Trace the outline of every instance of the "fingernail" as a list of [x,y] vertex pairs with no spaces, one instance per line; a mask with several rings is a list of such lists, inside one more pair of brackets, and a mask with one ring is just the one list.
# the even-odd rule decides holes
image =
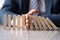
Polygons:
[[29,20],[26,20],[26,23],[29,23]]
[[27,23],[26,26],[29,26]]

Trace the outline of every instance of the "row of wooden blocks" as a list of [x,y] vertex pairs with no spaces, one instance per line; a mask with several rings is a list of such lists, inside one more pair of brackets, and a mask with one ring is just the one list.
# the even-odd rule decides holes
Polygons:
[[[37,30],[48,30],[46,29],[51,30],[52,29],[56,30],[57,28],[55,24],[48,18],[46,18],[39,16],[29,16],[30,22],[30,26],[28,27],[25,26],[25,16],[23,14],[22,16],[18,15],[19,16],[13,15],[13,25],[11,23],[11,19],[12,21],[11,16],[12,15],[8,15],[8,23],[9,24],[6,23],[7,17],[6,18],[7,15],[4,15],[4,21],[3,26],[4,24],[4,29],[8,29],[6,28],[11,29],[11,28],[16,29],[16,28],[19,29],[24,29]],[[12,25],[12,27],[10,26]],[[7,26],[8,24],[8,27]]]

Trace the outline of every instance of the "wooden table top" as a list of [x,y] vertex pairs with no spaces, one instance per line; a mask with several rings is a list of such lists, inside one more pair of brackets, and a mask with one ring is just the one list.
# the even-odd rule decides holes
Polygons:
[[51,31],[50,29],[50,31],[46,31],[46,30],[43,31],[39,30],[41,31],[31,30],[4,30],[2,25],[1,27],[0,25],[0,40],[60,40],[60,31],[56,31],[55,29],[55,31]]

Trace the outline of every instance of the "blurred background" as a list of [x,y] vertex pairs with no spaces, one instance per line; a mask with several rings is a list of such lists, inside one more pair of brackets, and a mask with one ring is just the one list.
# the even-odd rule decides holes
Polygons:
[[4,1],[4,0],[0,0],[0,10],[3,5]]

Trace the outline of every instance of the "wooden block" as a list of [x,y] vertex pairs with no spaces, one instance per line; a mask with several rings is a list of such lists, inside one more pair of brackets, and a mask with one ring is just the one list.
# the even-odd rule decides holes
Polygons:
[[33,17],[32,15],[33,19],[33,23],[35,26],[36,30],[40,30],[39,29],[36,19],[37,20],[34,15]]
[[46,25],[46,26],[48,29],[52,29],[52,28],[44,17],[42,17],[43,20]]
[[46,18],[46,19],[50,25],[51,25],[53,29],[57,29],[56,25],[54,25],[54,23],[48,18]]
[[18,21],[16,22],[18,22],[17,25],[18,30],[20,30],[20,15],[17,16]]
[[42,21],[42,17],[39,16],[40,21],[44,30],[47,29],[47,28],[43,20]]
[[11,29],[11,15],[8,15],[8,29]]
[[22,15],[22,27],[23,29],[27,29],[25,25],[25,15]]
[[36,19],[38,26],[39,24],[39,29],[41,29],[42,31],[43,28],[41,24],[40,19],[39,17],[36,17],[37,21]]
[[6,19],[6,15],[4,15],[4,21],[3,26],[4,24],[4,29],[6,29],[6,24],[7,26]]
[[16,15],[13,15],[13,30],[15,30],[16,26]]
[[32,24],[33,21],[31,16],[29,17],[30,19],[30,29],[33,30],[34,30],[33,23]]
[[22,17],[20,15],[20,28],[22,28]]

